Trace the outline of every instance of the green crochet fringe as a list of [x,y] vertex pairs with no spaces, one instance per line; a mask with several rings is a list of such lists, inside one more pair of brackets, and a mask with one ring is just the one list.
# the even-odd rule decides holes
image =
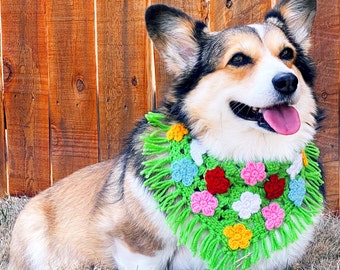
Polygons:
[[[240,220],[238,213],[229,208],[223,207],[237,200],[245,189],[240,187],[231,189],[227,194],[215,195],[219,202],[213,217],[205,217],[202,213],[194,214],[190,206],[190,197],[196,190],[206,190],[206,184],[203,177],[205,172],[218,166],[222,168],[235,186],[239,183],[244,186],[244,181],[240,176],[240,171],[246,164],[227,161],[220,162],[211,156],[203,155],[204,164],[199,167],[199,172],[191,186],[187,187],[172,180],[170,165],[173,161],[183,157],[190,157],[190,135],[185,136],[181,142],[169,141],[166,137],[166,133],[171,127],[163,123],[165,118],[163,114],[150,112],[145,116],[149,123],[156,128],[154,132],[143,137],[144,145],[144,154],[148,158],[143,164],[145,169],[141,173],[145,178],[145,184],[154,195],[154,199],[159,203],[159,207],[166,215],[167,222],[178,237],[179,245],[185,245],[189,246],[194,255],[199,255],[207,264],[210,269],[246,269],[255,264],[263,257],[269,258],[273,251],[279,250],[297,240],[300,234],[306,230],[306,225],[313,224],[313,218],[323,210],[323,197],[319,190],[323,182],[321,178],[321,172],[317,162],[319,150],[312,142],[307,145],[305,151],[308,161],[308,166],[304,167],[296,178],[300,177],[306,180],[306,193],[301,207],[295,206],[288,198],[288,188],[286,188],[282,197],[284,204],[285,217],[280,228],[269,231],[264,226],[265,221],[260,212],[252,215],[249,220]],[[249,248],[232,251],[227,244],[227,240],[222,232],[225,227],[239,222],[248,227],[252,227],[253,236]],[[281,178],[285,178],[287,187],[290,178],[286,170],[292,163],[262,162],[265,164],[267,176],[277,174]],[[266,196],[262,186],[257,185],[253,187],[249,185],[246,190],[260,194],[261,199]],[[262,206],[269,205],[269,200],[262,200]]]

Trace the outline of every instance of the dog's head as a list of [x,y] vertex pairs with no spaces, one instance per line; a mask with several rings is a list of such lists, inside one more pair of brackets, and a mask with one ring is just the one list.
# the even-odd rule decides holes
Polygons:
[[316,0],[284,0],[268,12],[263,23],[233,27],[217,32],[210,32],[205,24],[193,19],[179,10],[162,5],[150,6],[146,13],[146,23],[149,35],[166,63],[168,70],[174,77],[174,83],[165,99],[164,105],[177,120],[184,122],[210,153],[221,159],[230,158],[244,161],[258,159],[268,159],[283,160],[292,159],[296,152],[301,151],[313,137],[316,123],[315,119],[316,107],[311,88],[313,84],[315,73],[313,64],[308,55],[310,47],[310,32],[316,9]]

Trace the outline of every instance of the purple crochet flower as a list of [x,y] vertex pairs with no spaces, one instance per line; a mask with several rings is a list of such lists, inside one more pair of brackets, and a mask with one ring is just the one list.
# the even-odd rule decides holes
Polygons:
[[218,205],[218,201],[212,194],[205,190],[205,191],[193,193],[191,197],[191,206],[193,213],[197,213],[201,212],[206,216],[213,216],[215,212],[215,209]]
[[305,183],[303,179],[301,178],[297,179],[299,180],[291,180],[289,184],[289,189],[288,198],[298,207],[302,205],[303,200],[306,193]]
[[265,226],[267,229],[268,230],[272,230],[281,226],[282,223],[285,215],[284,210],[276,203],[274,202],[270,204],[262,209],[262,214],[265,219],[266,219]]
[[184,186],[190,186],[193,182],[194,178],[198,173],[198,168],[191,160],[187,158],[183,158],[183,159],[175,161],[171,164],[171,172],[172,180],[176,182],[182,182]]
[[248,162],[246,165],[246,167],[242,169],[241,174],[241,176],[244,180],[246,184],[253,186],[257,184],[257,182],[261,182],[262,181],[266,178],[265,165],[261,162],[256,162],[258,163],[252,162]]

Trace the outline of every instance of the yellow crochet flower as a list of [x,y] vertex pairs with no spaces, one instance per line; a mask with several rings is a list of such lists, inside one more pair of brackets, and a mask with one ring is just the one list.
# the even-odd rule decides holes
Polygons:
[[188,129],[181,123],[177,123],[177,124],[172,125],[166,134],[167,139],[170,140],[174,140],[178,142],[182,140],[185,135],[189,133]]
[[308,166],[308,161],[305,151],[302,151],[302,158],[303,164],[305,167]]
[[244,249],[246,249],[250,244],[250,240],[252,236],[252,231],[248,229],[242,224],[238,223],[233,226],[228,226],[223,230],[223,234],[228,238],[229,238],[228,242],[228,246],[233,250],[235,250],[239,248]]

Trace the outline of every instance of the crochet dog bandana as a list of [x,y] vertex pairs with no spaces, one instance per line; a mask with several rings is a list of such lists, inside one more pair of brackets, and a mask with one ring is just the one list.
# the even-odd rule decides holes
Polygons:
[[191,137],[188,130],[183,124],[177,123],[170,126],[163,123],[165,116],[159,113],[148,113],[145,117],[152,126],[156,127],[156,131],[143,137],[144,144],[143,155],[147,156],[147,160],[143,163],[144,169],[141,173],[145,179],[145,184],[154,195],[154,199],[159,203],[159,207],[166,215],[167,222],[178,238],[179,245],[188,245],[195,256],[197,253],[207,264],[210,269],[246,269],[258,262],[261,257],[269,258],[272,252],[278,250],[297,240],[299,234],[305,231],[308,224],[313,224],[313,217],[322,211],[323,197],[319,190],[323,183],[317,160],[320,150],[310,142],[302,153],[297,153],[296,158],[293,162],[256,161],[244,163],[227,160],[220,161],[206,153],[199,141]]

